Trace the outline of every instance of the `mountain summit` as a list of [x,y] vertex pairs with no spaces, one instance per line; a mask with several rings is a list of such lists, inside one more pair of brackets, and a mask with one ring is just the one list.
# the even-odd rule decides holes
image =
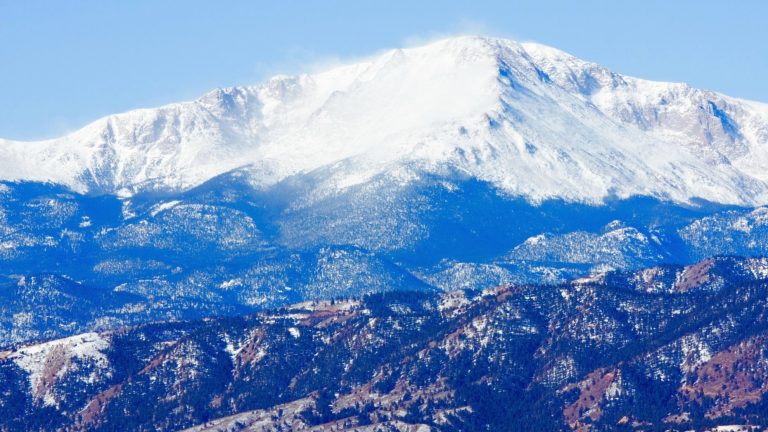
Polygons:
[[314,74],[275,77],[260,85],[213,90],[197,100],[108,116],[62,138],[36,142],[0,141],[0,178],[58,183],[82,193],[131,195],[146,190],[183,191],[231,170],[244,168],[253,187],[268,187],[288,178],[322,170],[324,178],[314,186],[323,195],[385,175],[398,182],[407,182],[424,174],[456,173],[490,183],[506,193],[536,202],[552,199],[595,204],[612,197],[647,196],[682,203],[698,198],[725,204],[760,205],[768,203],[768,135],[768,106],[678,84],[654,82],[628,77],[546,46],[500,39],[470,36],[447,39],[416,48],[392,50],[365,61]]

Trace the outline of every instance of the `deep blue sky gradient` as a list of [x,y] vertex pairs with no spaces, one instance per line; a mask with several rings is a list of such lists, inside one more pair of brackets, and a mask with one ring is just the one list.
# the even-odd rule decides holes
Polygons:
[[256,83],[276,73],[295,73],[321,63],[370,55],[381,50],[455,34],[475,33],[541,42],[604,65],[620,73],[656,80],[679,81],[744,98],[768,101],[768,2],[753,0],[733,2],[699,0],[603,1],[425,1],[407,0],[369,1],[252,1],[144,0],[118,1],[0,0],[0,138],[39,139],[63,134],[107,114],[197,97],[214,87]]

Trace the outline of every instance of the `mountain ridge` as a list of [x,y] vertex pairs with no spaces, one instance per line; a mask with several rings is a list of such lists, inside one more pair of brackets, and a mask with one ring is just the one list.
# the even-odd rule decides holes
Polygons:
[[659,83],[627,77],[543,45],[471,36],[440,40],[423,47],[391,50],[370,60],[311,75],[277,76],[260,85],[217,89],[196,100],[108,116],[62,138],[28,143],[0,140],[4,180],[52,181],[80,192],[131,195],[143,191],[182,191],[233,169],[248,167],[254,187],[269,187],[289,177],[324,169],[330,171],[322,194],[366,182],[380,173],[396,173],[397,180],[406,182],[421,172],[439,172],[447,167],[494,184],[511,195],[525,197],[533,202],[554,198],[598,204],[607,198],[640,195],[687,203],[696,198],[727,204],[758,205],[768,202],[768,178],[760,168],[768,162],[768,106],[678,84]]
[[768,259],[707,258],[691,266],[657,266],[635,271],[610,273],[556,285],[504,285],[479,291],[393,292],[323,301],[308,301],[241,317],[153,323],[15,347],[0,353],[0,392],[9,396],[0,409],[0,426],[7,429],[76,430],[150,429],[178,430],[199,425],[194,430],[540,430],[708,430],[727,425],[766,425],[768,366],[766,296]]

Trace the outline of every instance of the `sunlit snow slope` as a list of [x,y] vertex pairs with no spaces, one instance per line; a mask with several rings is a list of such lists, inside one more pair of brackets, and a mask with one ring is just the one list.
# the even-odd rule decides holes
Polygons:
[[235,168],[249,166],[254,186],[270,186],[290,176],[325,167],[330,176],[316,186],[322,194],[362,183],[384,172],[404,183],[424,173],[458,172],[489,182],[512,195],[524,196],[535,202],[551,198],[596,203],[607,197],[642,195],[681,202],[699,198],[721,203],[755,205],[768,203],[768,125],[768,106],[678,84],[652,82],[624,76],[546,46],[480,37],[458,37],[420,47],[390,51],[369,60],[310,75],[276,77],[260,85],[214,90],[198,100],[108,116],[62,138],[37,142],[0,141],[0,179],[46,181],[63,184],[79,192],[131,194],[144,190],[184,190]]

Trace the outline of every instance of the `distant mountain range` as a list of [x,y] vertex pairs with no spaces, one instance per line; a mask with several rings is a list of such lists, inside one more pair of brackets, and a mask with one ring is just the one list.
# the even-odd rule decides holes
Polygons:
[[213,315],[236,315],[301,301],[353,296],[393,290],[437,291],[459,289],[479,289],[512,283],[550,284],[614,269],[633,269],[665,263],[687,264],[715,255],[763,256],[768,247],[768,208],[751,209],[704,204],[696,208],[638,198],[598,206],[551,201],[536,205],[500,194],[490,183],[437,177],[395,188],[384,179],[375,186],[358,186],[318,202],[306,202],[302,188],[286,184],[268,192],[254,190],[233,173],[172,197],[137,196],[132,198],[80,195],[56,186],[35,183],[5,184],[0,195],[0,261],[3,269],[0,281],[0,340],[4,345],[161,320],[193,319]]

